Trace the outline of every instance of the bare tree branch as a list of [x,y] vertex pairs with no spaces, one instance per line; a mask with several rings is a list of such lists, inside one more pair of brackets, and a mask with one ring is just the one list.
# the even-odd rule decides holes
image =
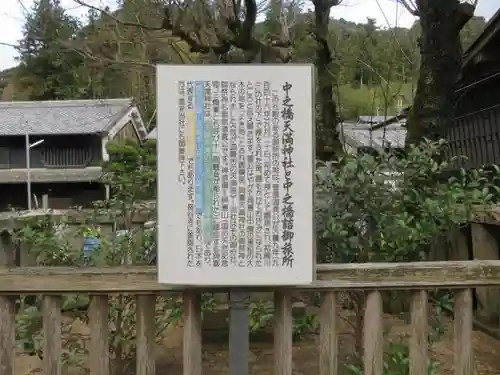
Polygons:
[[[389,20],[386,14],[379,1],[380,0],[376,0],[376,3],[379,9],[380,10],[385,21],[387,26],[396,42],[397,43],[404,58],[408,61],[410,65],[414,65],[413,64],[412,60],[408,57],[403,48],[399,40],[397,37],[395,29],[398,25],[397,24],[397,18],[396,20],[396,24],[394,28],[389,21]],[[397,7],[397,2],[396,5]]]
[[417,6],[414,2],[413,0],[399,0],[400,2],[407,11],[414,16],[419,16],[419,11]]
[[64,43],[64,42],[60,44],[69,51],[75,52],[86,59],[97,62],[102,63],[102,65],[117,64],[132,65],[148,67],[154,68],[157,66],[150,62],[144,61],[130,60],[122,59],[114,57],[103,56],[98,56],[91,51],[90,48],[77,48],[69,43]]
[[19,50],[19,46],[17,45],[5,42],[0,42],[1,47],[2,46],[5,46],[13,48],[16,50]]
[[[256,0],[244,0],[243,9],[244,18],[241,20],[242,7],[241,0],[224,0],[215,19],[212,9],[202,2],[167,5],[163,7],[163,18],[160,26],[151,26],[136,22],[130,22],[122,20],[113,13],[90,4],[84,0],[73,0],[78,4],[99,12],[109,17],[121,25],[141,28],[150,31],[164,30],[188,44],[191,52],[221,56],[228,54],[232,47],[242,50],[250,58],[260,55],[270,55],[284,62],[288,62],[290,58],[290,52],[283,54],[279,51],[272,51],[268,48],[288,48],[291,44],[289,40],[284,38],[265,44],[254,38],[253,31],[259,9]],[[192,31],[185,28],[187,24],[194,24],[196,30]],[[220,26],[217,25],[216,20],[220,20]],[[339,0],[328,0],[334,2]],[[196,12],[194,7],[198,7]]]
[[103,14],[117,22],[125,26],[138,27],[148,30],[154,31],[157,30],[162,30],[162,27],[153,27],[136,22],[130,22],[124,21],[120,19],[110,12],[104,9],[95,6],[90,4],[85,1],[81,0],[72,0],[76,3],[80,5]]
[[27,8],[22,0],[17,0],[17,2],[21,7],[22,8],[24,13],[26,14],[30,13],[29,12],[28,8]]

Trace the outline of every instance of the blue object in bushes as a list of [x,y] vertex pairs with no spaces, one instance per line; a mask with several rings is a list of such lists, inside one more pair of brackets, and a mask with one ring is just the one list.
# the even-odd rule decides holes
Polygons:
[[93,250],[97,249],[100,245],[100,239],[94,236],[85,236],[83,242],[83,249],[84,257],[87,258],[89,257]]

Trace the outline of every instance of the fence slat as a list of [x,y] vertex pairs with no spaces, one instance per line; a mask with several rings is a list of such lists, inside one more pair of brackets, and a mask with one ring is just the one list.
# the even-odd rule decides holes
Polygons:
[[155,327],[156,299],[156,295],[138,295],[137,297],[137,362],[136,375],[154,375],[156,371],[155,368],[155,357],[154,359],[156,326]]
[[107,295],[93,295],[91,298],[88,313],[89,317],[90,333],[89,364],[91,375],[109,375],[109,358],[108,335],[108,312],[109,308]]
[[454,349],[455,375],[467,375],[474,374],[474,367],[472,345],[473,309],[472,289],[466,289],[456,293],[455,297],[454,316]]
[[329,291],[324,294],[321,307],[320,324],[319,362],[320,375],[336,375],[338,370],[338,325],[337,302],[337,292]]
[[428,375],[428,297],[426,291],[423,290],[414,292],[411,303],[411,333],[409,345],[410,355],[410,375]]
[[379,291],[372,291],[367,295],[364,318],[364,333],[363,337],[364,349],[364,356],[363,360],[364,364],[364,375],[381,375],[383,371],[383,324],[382,326],[383,310],[382,298]]
[[0,375],[13,375],[14,367],[14,357],[15,335],[15,327],[14,304],[12,299],[7,296],[0,296]]
[[43,312],[43,331],[44,335],[43,356],[43,364],[44,374],[61,375],[62,371],[62,365],[61,358],[62,350],[61,325],[62,321],[61,319],[60,298],[57,296],[43,296],[42,310]]
[[183,301],[184,307],[183,311],[184,329],[183,352],[183,375],[201,375],[202,371],[202,334],[201,311],[201,295],[199,291],[193,290],[186,290],[183,294]]
[[275,368],[274,375],[292,375],[292,332],[293,328],[291,292],[287,290],[275,291],[275,316],[274,339],[274,353],[275,357],[274,361]]
[[[0,375],[13,375],[14,371],[15,325],[15,296],[0,296]],[[2,231],[0,234],[0,268],[7,268],[15,266],[15,249],[12,237],[7,231]]]

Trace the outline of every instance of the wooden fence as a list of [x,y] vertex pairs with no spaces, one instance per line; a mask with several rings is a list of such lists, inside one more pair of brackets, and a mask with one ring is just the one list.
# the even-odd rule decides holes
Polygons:
[[[411,308],[410,369],[411,375],[426,375],[428,370],[428,341],[427,290],[445,288],[455,290],[454,337],[454,370],[456,375],[469,375],[474,373],[471,339],[472,333],[472,288],[477,286],[492,287],[500,285],[500,261],[466,261],[462,262],[436,262],[318,265],[317,280],[311,285],[293,288],[252,288],[252,291],[274,291],[275,299],[274,348],[275,375],[292,375],[292,294],[298,289],[322,292],[323,296],[320,318],[319,353],[320,375],[337,375],[338,359],[338,337],[337,292],[344,290],[365,290],[367,295],[364,330],[364,370],[366,375],[381,375],[383,370],[383,314],[381,290],[413,290]],[[200,289],[173,288],[157,283],[156,269],[148,267],[78,268],[20,268],[0,269],[0,375],[12,375],[14,370],[15,314],[13,296],[21,294],[43,294],[43,369],[45,375],[60,375],[62,371],[61,350],[62,339],[61,328],[62,317],[59,300],[61,293],[89,293],[91,297],[89,309],[90,331],[89,360],[90,375],[109,375],[108,326],[108,295],[119,293],[135,294],[137,299],[137,375],[155,375],[155,360],[153,356],[155,341],[154,319],[156,296],[163,293],[183,291],[184,338],[183,349],[183,375],[202,375],[202,349]],[[224,287],[210,290],[224,291]]]

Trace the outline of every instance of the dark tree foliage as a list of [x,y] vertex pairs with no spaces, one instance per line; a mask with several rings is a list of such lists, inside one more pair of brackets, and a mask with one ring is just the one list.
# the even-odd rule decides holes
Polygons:
[[80,77],[83,66],[83,58],[75,51],[70,52],[61,48],[60,40],[69,40],[75,36],[80,26],[77,20],[69,16],[57,0],[38,0],[27,17],[19,47],[20,57],[16,76],[21,89],[27,91],[27,98],[33,100],[52,100],[77,98],[88,95]]
[[455,93],[462,64],[462,57],[463,51],[460,36],[461,31],[474,14],[474,5],[456,0],[442,0],[438,1],[426,0],[418,0],[416,12],[420,18],[421,36],[419,40],[421,55],[420,71],[415,98],[407,123],[408,131],[408,141],[414,143],[425,137],[435,141],[444,135],[444,131],[451,121],[454,109],[455,99]]

